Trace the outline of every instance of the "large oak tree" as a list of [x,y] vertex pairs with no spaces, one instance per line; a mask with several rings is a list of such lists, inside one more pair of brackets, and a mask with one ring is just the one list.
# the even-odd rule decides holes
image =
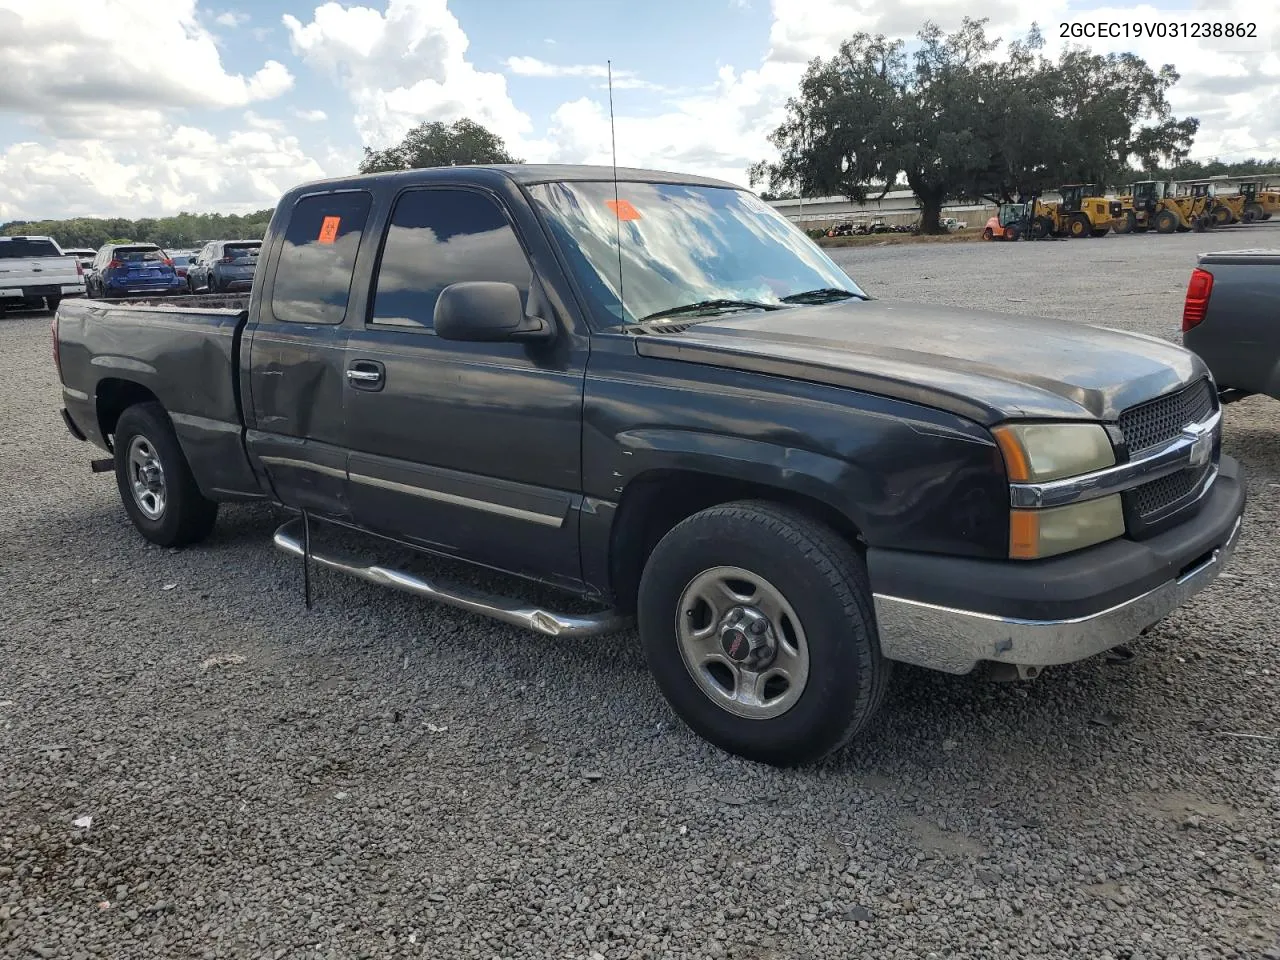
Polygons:
[[946,200],[985,197],[999,200],[1037,194],[1066,182],[1123,183],[1133,172],[1133,164],[1177,163],[1187,156],[1199,121],[1173,118],[1166,94],[1179,77],[1170,65],[1155,71],[1133,54],[1099,55],[1072,47],[1053,63],[1043,56],[1039,30],[1006,45],[986,35],[986,20],[965,19],[959,30],[947,35],[932,22],[923,26],[910,53],[903,42],[861,32],[843,43],[833,58],[812,60],[782,123],[769,138],[780,154],[777,162],[753,165],[752,184],[766,182],[771,190],[797,189],[802,195],[837,194],[861,202],[873,195],[884,196],[896,181],[903,178],[920,202],[923,232],[940,232],[940,212]]

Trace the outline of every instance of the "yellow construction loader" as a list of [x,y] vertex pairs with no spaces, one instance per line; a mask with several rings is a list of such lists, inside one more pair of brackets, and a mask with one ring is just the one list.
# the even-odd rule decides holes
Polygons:
[[1189,197],[1177,198],[1175,184],[1167,182],[1149,180],[1132,183],[1127,194],[1116,198],[1119,210],[1114,229],[1119,233],[1144,232],[1153,229],[1157,232],[1167,234],[1189,230],[1204,231],[1212,223],[1206,200]]
[[1202,179],[1181,182],[1187,196],[1198,202],[1198,205],[1205,208],[1212,220],[1214,226],[1224,226],[1240,222],[1244,212],[1245,201],[1242,196],[1229,194],[1219,189],[1221,185],[1213,180]]
[[1112,228],[1116,216],[1121,212],[1118,204],[1103,197],[1101,189],[1095,184],[1069,184],[1058,188],[1061,199],[1057,202],[1033,201],[1030,231],[1032,239],[1041,239],[1051,236],[1066,236],[1081,238],[1105,236]]
[[1270,219],[1273,214],[1280,213],[1280,190],[1271,185],[1264,187],[1257,181],[1239,183],[1239,195],[1242,201],[1242,210],[1241,219],[1247,223]]

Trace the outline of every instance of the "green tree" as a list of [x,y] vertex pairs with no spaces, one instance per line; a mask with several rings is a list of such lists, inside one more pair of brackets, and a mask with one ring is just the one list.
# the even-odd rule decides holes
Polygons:
[[861,203],[877,191],[881,197],[902,176],[921,204],[921,231],[940,232],[939,215],[946,200],[985,197],[999,201],[1042,192],[1068,182],[1112,183],[1125,177],[1134,164],[1177,163],[1187,156],[1199,121],[1173,118],[1166,95],[1179,76],[1169,65],[1155,71],[1133,54],[1099,55],[1072,47],[1053,63],[1042,55],[1043,39],[1034,26],[1026,38],[1009,43],[1004,58],[994,57],[1001,41],[986,37],[986,20],[965,18],[959,30],[945,35],[934,23],[925,23],[910,57],[903,43],[861,32],[844,43],[833,58],[812,60],[782,124],[769,137],[779,152],[779,161],[752,165],[752,184],[767,182],[769,189],[841,194]]
[[364,158],[359,167],[360,173],[371,173],[428,167],[480,164],[506,164],[523,162],[508,154],[504,141],[481,125],[469,119],[463,118],[450,125],[437,121],[424,122],[410,130],[399,144],[380,151],[364,148]]

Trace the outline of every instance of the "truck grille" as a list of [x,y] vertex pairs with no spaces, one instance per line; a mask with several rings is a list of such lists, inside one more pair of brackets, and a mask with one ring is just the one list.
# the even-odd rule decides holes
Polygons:
[[1178,392],[1157,398],[1129,409],[1120,415],[1119,422],[1131,455],[1177,438],[1185,426],[1202,421],[1214,411],[1216,401],[1208,379],[1203,379]]
[[1147,519],[1155,516],[1170,505],[1176,503],[1189,495],[1202,478],[1207,467],[1193,470],[1182,470],[1135,487],[1132,491],[1133,503],[1140,518]]
[[[1177,392],[1160,397],[1126,410],[1118,419],[1131,457],[1177,438],[1185,427],[1204,420],[1217,408],[1217,400],[1209,379],[1203,379]],[[1131,489],[1124,496],[1132,534],[1141,533],[1149,523],[1154,524],[1180,512],[1218,461],[1219,441],[1215,440],[1213,455],[1208,464],[1183,470],[1155,479]]]

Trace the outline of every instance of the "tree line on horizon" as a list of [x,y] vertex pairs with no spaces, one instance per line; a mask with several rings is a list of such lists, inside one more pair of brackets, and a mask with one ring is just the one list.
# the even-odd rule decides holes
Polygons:
[[167,249],[193,248],[211,240],[260,239],[264,236],[273,211],[269,208],[242,215],[213,213],[181,213],[172,217],[130,219],[126,218],[78,218],[32,221],[16,220],[0,225],[0,236],[30,235],[50,236],[63,248],[97,248],[114,241],[149,242]]

